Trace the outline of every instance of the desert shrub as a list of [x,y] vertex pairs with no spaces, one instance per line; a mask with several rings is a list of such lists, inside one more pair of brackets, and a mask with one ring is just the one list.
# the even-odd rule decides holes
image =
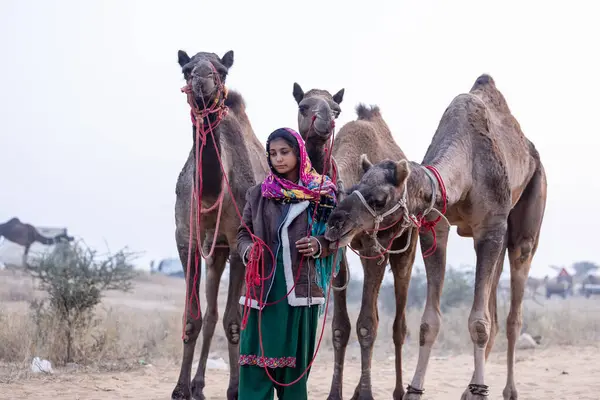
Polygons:
[[36,344],[44,343],[53,362],[61,364],[75,361],[78,342],[84,338],[87,331],[100,321],[94,314],[94,307],[100,303],[104,291],[111,290],[130,291],[134,274],[133,267],[129,262],[132,255],[123,250],[113,254],[100,255],[81,243],[76,243],[60,243],[53,251],[34,260],[28,265],[27,270],[38,282],[41,290],[47,292],[47,298],[43,300],[34,300],[30,302],[31,315],[36,331],[34,338]]

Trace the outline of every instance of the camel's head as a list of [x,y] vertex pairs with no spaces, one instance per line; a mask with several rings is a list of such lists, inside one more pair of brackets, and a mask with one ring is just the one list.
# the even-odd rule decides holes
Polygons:
[[204,104],[208,105],[215,100],[215,97],[221,95],[219,92],[219,83],[224,85],[229,70],[233,64],[234,58],[234,54],[232,50],[229,51],[221,58],[214,53],[200,52],[190,58],[184,50],[178,50],[178,62],[181,67],[184,78],[192,90],[199,108],[203,108]]
[[[371,210],[377,215],[382,215],[396,207],[403,198],[406,186],[411,170],[409,163],[405,160],[397,162],[388,160],[372,165],[364,153],[359,160],[364,173],[359,183],[349,190],[346,197],[341,201],[329,217],[325,237],[332,242],[336,242],[341,247],[348,245],[358,233],[374,230],[375,225],[375,217],[371,214]],[[380,224],[381,229],[390,226],[400,219],[404,210],[401,206],[384,217]],[[392,228],[387,231],[377,233],[381,244],[389,243],[395,232]]]
[[[344,89],[342,89],[332,96],[327,90],[313,89],[305,93],[298,83],[294,83],[293,91],[293,95],[298,105],[298,122],[299,132],[304,140],[313,135],[325,140],[329,139],[333,131],[334,121],[339,115],[341,111],[340,105],[343,99]],[[314,125],[311,131],[311,128],[314,119]]]

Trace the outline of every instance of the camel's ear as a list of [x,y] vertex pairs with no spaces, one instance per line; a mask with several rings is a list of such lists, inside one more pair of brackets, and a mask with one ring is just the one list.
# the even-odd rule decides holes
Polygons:
[[178,53],[178,62],[181,67],[185,66],[191,59],[190,58],[186,52],[182,50],[179,50]]
[[343,100],[343,98],[345,90],[343,87],[341,90],[336,93],[333,97],[334,102],[338,103],[336,104],[341,104],[341,103]]
[[225,67],[229,69],[233,65],[234,61],[234,54],[233,50],[229,50],[231,51],[226,52],[222,58],[221,57],[221,62]]
[[411,170],[409,164],[407,160],[400,160],[396,165],[396,169],[397,187],[403,187],[410,174]]
[[361,165],[362,168],[365,173],[372,167],[372,163],[369,160],[366,154],[362,154],[360,157],[360,161]]
[[295,82],[293,86],[293,95],[297,103],[300,104],[304,97],[304,92],[299,84]]

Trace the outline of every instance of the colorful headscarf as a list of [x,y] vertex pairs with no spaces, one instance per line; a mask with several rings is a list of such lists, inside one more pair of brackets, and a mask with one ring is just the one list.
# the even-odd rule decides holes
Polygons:
[[262,195],[267,198],[286,200],[293,202],[308,200],[312,202],[318,201],[324,197],[330,199],[330,202],[336,203],[336,186],[328,176],[319,174],[313,168],[307,153],[304,141],[300,135],[292,129],[288,128],[281,128],[275,131],[285,130],[295,138],[298,144],[299,152],[299,176],[301,185],[290,181],[279,176],[272,169],[262,184]]

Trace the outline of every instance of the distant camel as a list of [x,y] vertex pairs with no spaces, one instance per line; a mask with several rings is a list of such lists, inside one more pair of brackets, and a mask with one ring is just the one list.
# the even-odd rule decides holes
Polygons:
[[23,264],[27,266],[27,256],[31,246],[36,242],[45,245],[52,245],[64,241],[70,242],[74,240],[74,238],[67,235],[66,231],[53,237],[46,237],[39,233],[37,229],[32,225],[23,223],[17,218],[13,218],[6,222],[7,223],[0,224],[0,237],[4,237],[7,240],[22,246],[25,248],[23,256]]

